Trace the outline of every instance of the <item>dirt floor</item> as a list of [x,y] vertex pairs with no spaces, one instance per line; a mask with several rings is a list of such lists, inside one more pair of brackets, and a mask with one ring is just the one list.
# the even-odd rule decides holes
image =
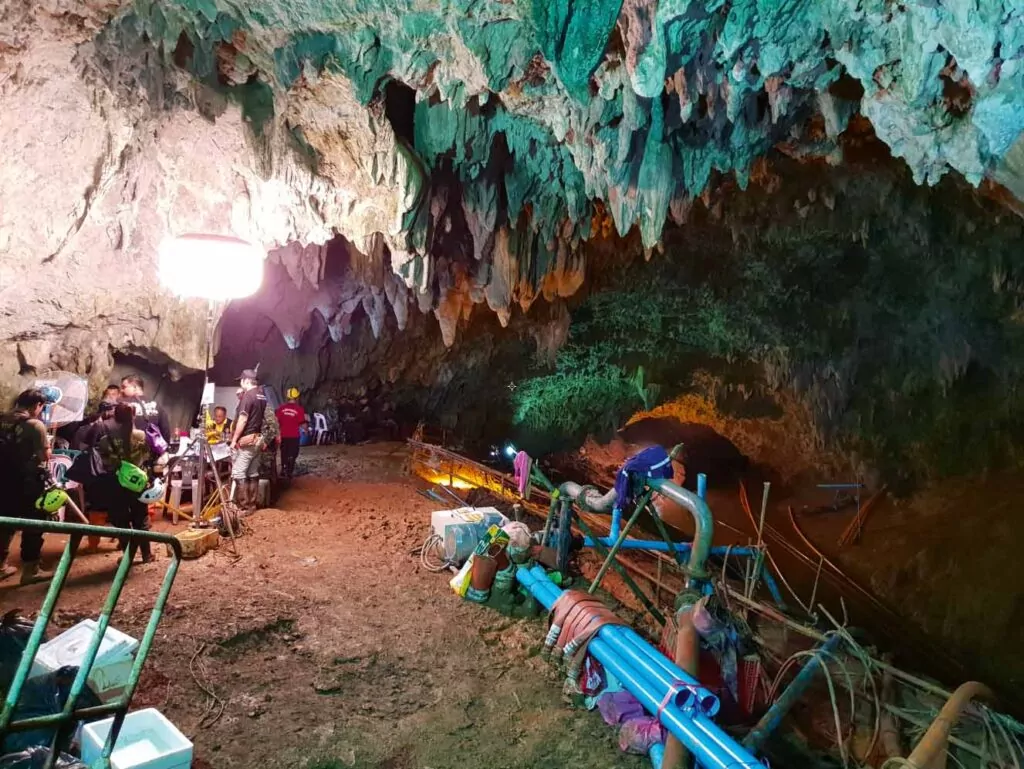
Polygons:
[[[251,531],[240,541],[241,559],[235,562],[223,551],[182,563],[133,706],[158,708],[195,742],[195,767],[379,767],[387,769],[493,767],[642,767],[647,760],[619,753],[614,734],[596,714],[571,710],[562,702],[560,677],[537,656],[544,631],[540,620],[513,620],[455,597],[444,576],[426,572],[409,552],[424,540],[434,504],[416,493],[417,484],[402,473],[407,454],[401,444],[305,449],[299,468],[311,473],[298,478],[276,505],[247,520]],[[62,629],[98,612],[118,556],[106,541],[99,552],[76,560],[69,586],[62,593],[55,624]],[[168,562],[165,556],[155,564],[135,568],[111,624],[140,638]],[[44,588],[15,588],[0,588],[0,607],[37,611]],[[50,536],[46,552],[55,558],[63,543]]]

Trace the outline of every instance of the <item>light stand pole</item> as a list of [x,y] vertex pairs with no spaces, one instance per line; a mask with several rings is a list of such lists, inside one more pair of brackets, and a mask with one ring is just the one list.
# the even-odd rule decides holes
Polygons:
[[[204,400],[208,386],[215,314],[221,302],[251,296],[262,284],[265,253],[251,243],[232,237],[192,234],[166,240],[160,247],[159,262],[161,283],[180,298],[201,298],[207,300]],[[228,530],[236,556],[237,548],[233,517],[235,512],[228,506],[233,503],[225,492],[205,430],[208,403],[204,402],[198,439],[199,499],[193,501],[193,509],[202,510],[202,492],[207,464],[211,468],[221,506],[222,520]]]

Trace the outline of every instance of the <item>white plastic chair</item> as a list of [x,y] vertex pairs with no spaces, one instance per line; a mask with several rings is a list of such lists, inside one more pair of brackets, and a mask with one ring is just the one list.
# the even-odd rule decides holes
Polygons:
[[321,444],[326,438],[329,431],[327,420],[325,416],[321,413],[313,413],[314,421],[314,444]]

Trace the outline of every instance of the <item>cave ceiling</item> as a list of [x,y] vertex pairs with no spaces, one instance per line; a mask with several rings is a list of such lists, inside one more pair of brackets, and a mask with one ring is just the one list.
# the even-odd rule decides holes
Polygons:
[[[1012,208],[1024,200],[1024,0],[950,0],[904,3],[887,0],[404,0],[40,0],[0,1],[0,132],[10,153],[0,180],[0,337],[15,345],[21,372],[49,364],[98,369],[106,347],[158,351],[185,366],[199,367],[201,347],[187,332],[201,322],[201,309],[132,290],[151,268],[159,239],[186,231],[226,231],[262,243],[301,287],[304,281],[317,292],[307,305],[330,304],[339,289],[319,285],[327,241],[342,234],[362,256],[367,288],[338,300],[365,306],[376,327],[390,305],[401,327],[410,307],[437,315],[447,344],[473,306],[485,304],[506,324],[514,307],[572,295],[585,280],[588,240],[633,232],[648,251],[659,245],[668,222],[684,223],[694,201],[707,200],[722,183],[747,188],[774,153],[842,165],[848,126],[864,123],[921,185],[933,185],[948,173],[997,193]],[[75,275],[114,269],[102,286],[72,282]],[[339,307],[325,307],[321,312],[336,336]],[[79,334],[99,317],[106,320],[104,333]],[[296,346],[302,322],[281,331]],[[27,310],[17,306],[38,293],[46,296]]]

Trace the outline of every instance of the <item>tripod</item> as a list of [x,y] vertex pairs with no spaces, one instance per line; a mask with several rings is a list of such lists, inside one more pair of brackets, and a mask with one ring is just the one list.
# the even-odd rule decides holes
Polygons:
[[[193,500],[193,511],[199,511],[203,510],[203,489],[205,481],[207,466],[211,469],[215,484],[217,497],[220,504],[221,516],[232,543],[233,554],[238,555],[234,520],[235,514],[233,508],[234,504],[225,489],[216,465],[216,460],[206,435],[205,430],[201,428],[199,435],[184,453],[182,457],[194,456],[198,461],[198,469],[199,481],[197,485],[197,494],[198,498]],[[203,418],[205,419],[207,406],[204,406]],[[198,513],[193,518],[198,519]]]

